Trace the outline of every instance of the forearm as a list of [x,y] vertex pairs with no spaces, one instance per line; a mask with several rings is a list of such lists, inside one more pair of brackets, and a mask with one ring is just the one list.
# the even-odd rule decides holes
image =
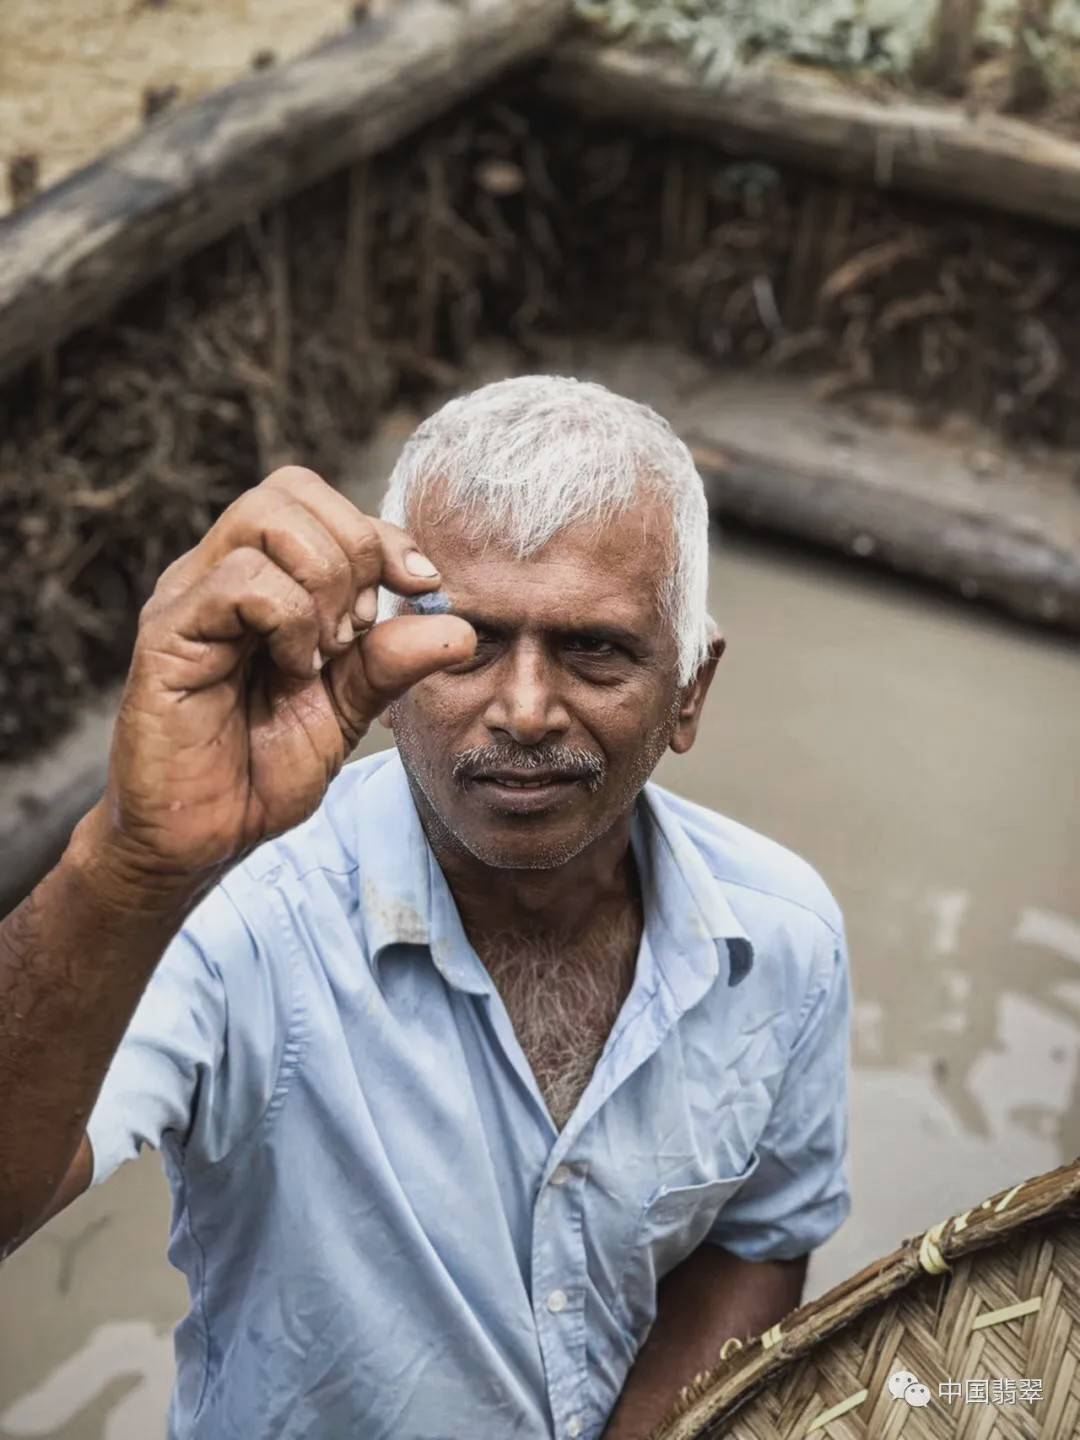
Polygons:
[[656,1322],[634,1364],[603,1440],[644,1440],[673,1409],[680,1391],[698,1375],[716,1365],[724,1342],[733,1335],[743,1341],[764,1332],[799,1304],[805,1272],[805,1257],[792,1261],[745,1262],[716,1246],[704,1245],[665,1278],[659,1289]]
[[79,824],[62,859],[27,898],[0,923],[0,1257],[40,1218],[74,1156],[107,1068],[154,967],[194,901],[195,891],[152,892],[114,858],[102,859],[103,814],[96,806]]

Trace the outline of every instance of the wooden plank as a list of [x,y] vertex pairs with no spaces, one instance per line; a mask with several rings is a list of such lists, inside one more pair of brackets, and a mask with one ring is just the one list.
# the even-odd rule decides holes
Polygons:
[[546,49],[567,20],[568,0],[406,0],[384,16],[363,22],[342,38],[295,62],[248,77],[172,115],[0,223],[0,380],[83,325],[106,315],[115,302],[238,225],[263,206],[389,145],[510,68]]
[[962,106],[917,102],[898,95],[889,102],[871,98],[828,74],[780,62],[735,74],[721,85],[707,85],[689,62],[676,55],[637,52],[572,38],[558,45],[541,81],[546,94],[586,115],[711,140],[729,152],[811,168],[855,180],[931,194],[1080,229],[1080,145],[1037,125],[993,113],[969,114]]

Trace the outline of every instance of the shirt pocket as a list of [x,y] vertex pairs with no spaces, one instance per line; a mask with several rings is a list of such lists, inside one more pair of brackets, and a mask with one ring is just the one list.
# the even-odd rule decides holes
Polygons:
[[755,1152],[741,1172],[685,1186],[661,1186],[643,1206],[620,1286],[618,1305],[624,1323],[638,1344],[642,1344],[655,1318],[657,1286],[662,1279],[704,1241],[724,1206],[756,1170],[760,1159]]

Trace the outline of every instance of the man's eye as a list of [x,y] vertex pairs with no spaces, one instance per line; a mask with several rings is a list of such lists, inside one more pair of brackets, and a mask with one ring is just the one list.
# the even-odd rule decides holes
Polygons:
[[576,653],[599,658],[610,656],[616,654],[616,647],[606,640],[600,637],[586,635],[573,637],[567,641],[567,648]]

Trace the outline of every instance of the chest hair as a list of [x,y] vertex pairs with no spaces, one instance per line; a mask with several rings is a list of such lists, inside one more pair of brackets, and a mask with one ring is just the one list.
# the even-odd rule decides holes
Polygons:
[[614,1023],[632,985],[642,924],[635,906],[609,926],[587,937],[541,936],[501,933],[484,937],[476,947],[500,995],[555,1125],[561,1130],[568,1121],[592,1075]]

